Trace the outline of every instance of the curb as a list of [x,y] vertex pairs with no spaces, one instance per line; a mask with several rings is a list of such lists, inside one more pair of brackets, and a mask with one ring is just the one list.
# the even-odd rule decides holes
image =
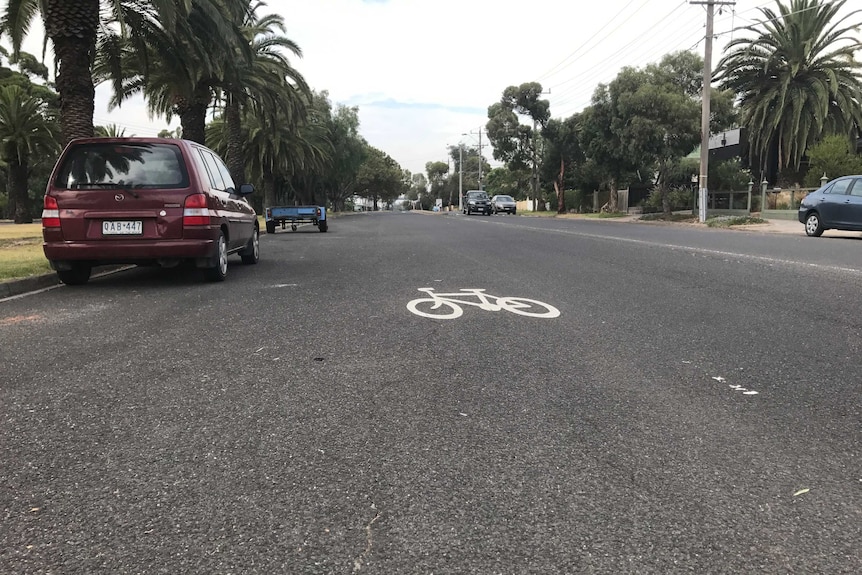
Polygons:
[[21,279],[7,281],[0,283],[0,299],[3,299],[54,286],[61,285],[56,273],[52,273],[39,275]]
[[[55,272],[50,273],[2,282],[0,282],[0,301],[5,299],[48,288],[63,286]],[[112,266],[105,266],[91,277],[96,278],[137,267],[133,265],[114,265]]]

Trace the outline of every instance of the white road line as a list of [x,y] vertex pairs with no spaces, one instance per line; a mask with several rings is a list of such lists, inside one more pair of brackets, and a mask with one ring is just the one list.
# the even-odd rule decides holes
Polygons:
[[518,228],[531,231],[546,232],[627,243],[659,248],[676,249],[692,253],[715,256],[737,258],[757,262],[790,266],[796,266],[821,271],[834,272],[862,276],[862,270],[854,268],[796,261],[769,257],[696,247],[614,236],[609,236],[568,230],[537,228],[520,224],[505,224],[491,221],[484,223]]

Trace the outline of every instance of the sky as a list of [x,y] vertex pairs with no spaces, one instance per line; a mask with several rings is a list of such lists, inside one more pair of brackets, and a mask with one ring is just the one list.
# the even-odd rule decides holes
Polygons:
[[[565,118],[587,107],[597,84],[610,82],[624,66],[642,67],[673,51],[692,50],[704,55],[706,8],[689,0],[441,0],[268,0],[258,14],[279,14],[285,19],[286,35],[300,46],[304,57],[291,61],[314,90],[327,90],[333,103],[359,107],[361,136],[413,173],[423,172],[428,161],[447,161],[448,146],[477,146],[482,138],[484,156],[495,166],[484,130],[489,106],[500,99],[506,86],[538,81],[550,103],[551,117]],[[109,110],[110,86],[97,86],[95,124],[122,126],[128,135],[154,135],[179,123],[149,117],[141,98],[124,103],[120,109]],[[761,15],[759,7],[774,8],[775,0],[739,0],[716,11],[713,65],[717,63],[728,40],[743,33],[733,29],[754,23]],[[34,26],[24,48],[41,55],[42,27]],[[851,7],[860,0],[848,0]]]

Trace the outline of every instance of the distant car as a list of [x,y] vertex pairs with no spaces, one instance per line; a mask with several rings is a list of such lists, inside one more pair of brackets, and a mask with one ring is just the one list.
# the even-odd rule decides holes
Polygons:
[[209,281],[222,281],[226,278],[229,254],[238,254],[245,264],[256,264],[259,258],[259,226],[256,212],[245,198],[255,190],[249,183],[236,187],[224,163],[212,150],[191,141],[154,138],[92,138],[74,140],[67,145],[55,165],[47,186],[42,217],[44,254],[64,284],[86,284],[94,266],[109,264],[132,264],[171,267],[188,261],[202,269]]
[[492,211],[496,214],[501,212],[516,215],[516,202],[510,195],[496,195],[491,198]]
[[465,193],[462,206],[462,213],[469,215],[475,212],[491,216],[492,211],[491,203],[486,192],[477,190],[470,190]]
[[862,231],[862,175],[840,177],[827,183],[815,191],[807,195],[800,204],[798,212],[798,220],[804,224],[806,235],[818,238],[826,230],[831,229],[851,231]]

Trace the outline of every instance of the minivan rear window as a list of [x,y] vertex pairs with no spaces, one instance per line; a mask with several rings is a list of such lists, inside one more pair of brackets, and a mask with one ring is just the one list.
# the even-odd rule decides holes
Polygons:
[[89,143],[72,146],[64,158],[58,172],[54,183],[56,187],[66,189],[161,188],[159,189],[185,188],[189,186],[189,176],[178,146],[167,144],[143,143],[106,143]]

